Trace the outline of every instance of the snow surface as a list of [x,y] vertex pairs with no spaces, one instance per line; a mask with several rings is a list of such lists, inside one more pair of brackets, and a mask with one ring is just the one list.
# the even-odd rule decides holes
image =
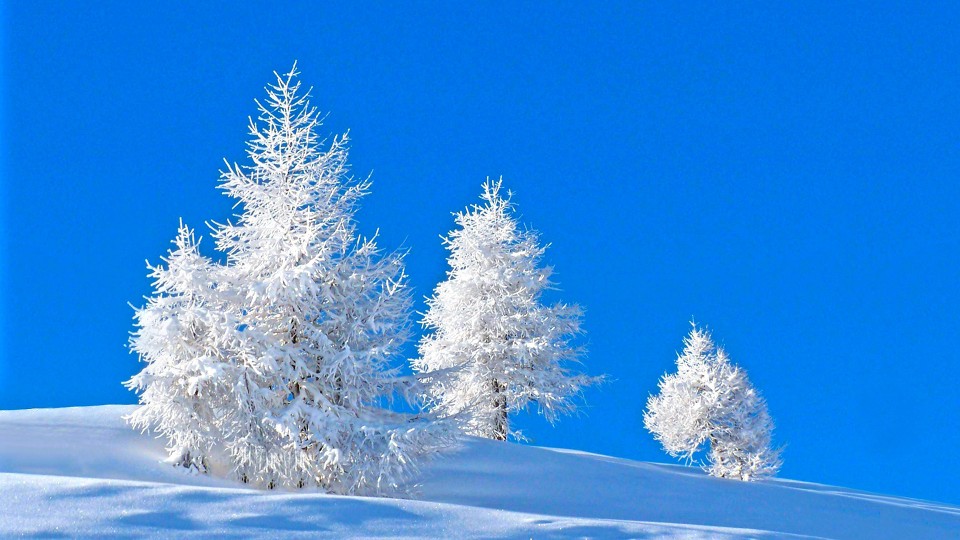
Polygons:
[[56,537],[232,537],[425,538],[872,538],[960,538],[960,507],[787,480],[750,483],[712,478],[693,468],[630,461],[586,453],[471,439],[458,451],[427,466],[416,500],[334,496],[315,493],[252,490],[233,482],[185,472],[160,462],[164,455],[162,442],[129,429],[120,417],[133,409],[127,405],[0,412],[0,537],[33,536]]

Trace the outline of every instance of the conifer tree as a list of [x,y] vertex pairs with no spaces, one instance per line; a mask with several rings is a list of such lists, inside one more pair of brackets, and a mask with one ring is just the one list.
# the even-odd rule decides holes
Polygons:
[[141,405],[128,419],[133,426],[143,430],[152,428],[167,439],[168,462],[203,472],[207,471],[207,458],[219,438],[216,432],[215,417],[224,395],[222,370],[230,364],[223,352],[236,347],[236,329],[227,318],[229,312],[213,293],[215,268],[209,260],[200,255],[193,231],[181,223],[173,249],[163,261],[168,265],[148,266],[156,292],[144,306],[136,311],[135,318],[138,327],[131,338],[131,346],[148,364],[141,372],[125,383],[131,389],[140,392]]
[[649,397],[644,418],[645,426],[663,446],[669,455],[692,462],[708,441],[710,447],[704,468],[713,476],[746,480],[754,480],[774,475],[781,465],[780,450],[771,446],[773,423],[765,401],[753,387],[743,370],[731,363],[724,350],[715,346],[709,333],[695,325],[684,341],[683,355],[678,355],[676,373],[665,375],[659,383],[659,395]]
[[465,433],[498,440],[520,435],[509,428],[509,414],[534,405],[552,424],[559,416],[576,410],[575,399],[583,387],[596,383],[600,379],[573,372],[571,365],[577,362],[582,351],[571,342],[580,331],[581,310],[578,306],[559,303],[546,306],[540,297],[550,286],[551,268],[538,266],[546,248],[539,246],[536,232],[521,229],[516,222],[509,198],[501,195],[502,181],[487,181],[483,186],[482,203],[456,215],[457,228],[443,240],[450,253],[447,279],[437,286],[421,323],[430,331],[422,338],[414,367],[429,385],[428,398],[440,415],[459,419]]
[[[227,254],[226,265],[211,265],[214,278],[202,294],[222,310],[220,317],[230,326],[231,338],[217,341],[217,356],[227,364],[212,376],[223,393],[213,400],[217,408],[207,411],[216,442],[215,455],[226,461],[236,478],[262,487],[316,487],[342,494],[388,494],[400,491],[416,472],[420,459],[449,443],[446,428],[425,415],[399,414],[386,407],[393,398],[410,396],[417,389],[414,379],[401,376],[396,357],[408,335],[410,302],[401,253],[381,253],[373,238],[365,239],[358,235],[354,218],[359,199],[369,191],[369,180],[355,181],[348,173],[346,135],[324,142],[318,139],[319,118],[296,78],[296,67],[269,87],[257,121],[250,120],[249,166],[227,165],[220,186],[242,209],[236,222],[215,226],[216,247]],[[154,321],[140,318],[141,333],[152,332]],[[141,399],[149,408],[149,385],[142,389]],[[142,354],[152,369],[156,355]]]

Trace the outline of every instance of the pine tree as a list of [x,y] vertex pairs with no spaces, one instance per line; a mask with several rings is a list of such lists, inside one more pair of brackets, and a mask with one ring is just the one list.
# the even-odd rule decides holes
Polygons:
[[508,414],[528,408],[533,403],[551,424],[560,416],[577,410],[574,399],[585,386],[599,382],[599,378],[573,373],[568,365],[577,361],[582,351],[570,341],[580,332],[581,309],[577,306],[565,304],[543,305],[542,293],[550,287],[551,268],[539,266],[545,248],[540,246],[535,232],[518,228],[509,199],[501,196],[502,181],[487,181],[483,186],[483,203],[456,215],[457,228],[443,240],[450,253],[447,280],[437,286],[421,323],[430,330],[419,344],[419,358],[414,361],[414,367],[428,384],[430,400],[438,414],[460,420],[465,433],[500,440],[519,435],[509,428]]
[[705,469],[713,476],[746,480],[753,480],[775,475],[781,464],[780,451],[771,446],[773,423],[768,413],[766,402],[753,387],[742,369],[732,364],[723,349],[715,346],[709,333],[695,325],[684,341],[684,350],[677,360],[677,373],[663,376],[659,384],[659,395],[649,397],[644,418],[645,425],[671,456],[683,458],[691,462],[708,441],[710,446]]
[[214,420],[224,394],[222,370],[230,365],[226,351],[236,348],[236,328],[227,318],[227,311],[214,292],[214,267],[209,260],[200,255],[193,231],[181,223],[174,249],[165,260],[167,267],[147,265],[156,291],[144,307],[136,310],[135,319],[138,327],[131,337],[131,346],[148,364],[141,372],[125,383],[129,388],[140,392],[142,405],[127,419],[136,427],[142,430],[153,428],[167,439],[168,460],[172,463],[205,472],[207,468],[207,457],[215,448],[218,437]]
[[[250,120],[249,166],[229,165],[223,173],[220,187],[243,208],[236,222],[215,226],[216,247],[227,254],[226,265],[215,265],[215,284],[205,292],[217,302],[234,335],[223,344],[222,355],[228,365],[214,376],[225,393],[214,400],[219,406],[210,412],[218,449],[238,479],[263,487],[317,487],[342,494],[388,494],[400,491],[416,472],[420,459],[449,443],[447,429],[424,415],[400,414],[386,407],[393,398],[408,396],[416,390],[415,379],[402,376],[394,361],[408,336],[410,299],[400,253],[381,253],[374,240],[359,237],[354,217],[359,199],[369,191],[369,181],[350,178],[347,163],[347,136],[335,137],[328,145],[318,139],[319,117],[309,103],[309,92],[301,92],[295,67],[269,87],[257,121]],[[140,398],[146,402],[149,386]]]

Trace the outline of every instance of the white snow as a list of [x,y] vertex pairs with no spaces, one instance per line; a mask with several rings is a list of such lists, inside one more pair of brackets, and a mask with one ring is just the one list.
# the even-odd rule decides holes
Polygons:
[[416,500],[335,496],[316,493],[254,490],[230,481],[188,473],[160,462],[165,456],[161,441],[129,429],[120,418],[133,407],[104,406],[0,412],[0,536],[131,537],[239,537],[370,538],[393,537],[422,538],[796,538],[960,538],[960,507],[795,481],[769,480],[751,483],[713,478],[696,469],[631,461],[573,451],[534,447],[470,438],[461,450],[428,465]]

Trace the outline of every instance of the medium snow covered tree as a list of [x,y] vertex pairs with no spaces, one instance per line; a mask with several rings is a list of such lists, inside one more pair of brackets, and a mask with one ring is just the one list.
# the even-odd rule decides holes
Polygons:
[[[181,300],[215,306],[220,325],[193,339],[199,341],[162,357],[155,352],[171,349],[170,341],[182,339],[178,331],[156,329],[167,324],[165,316],[139,317],[133,346],[149,364],[143,372],[178,372],[183,364],[199,362],[197,349],[208,347],[217,364],[203,372],[199,393],[190,394],[191,386],[177,381],[178,399],[191,405],[214,443],[181,444],[176,426],[163,431],[173,447],[189,449],[190,460],[205,460],[204,452],[223,458],[238,479],[264,487],[317,487],[341,494],[388,494],[400,491],[416,472],[421,458],[449,444],[450,430],[427,415],[401,414],[387,408],[395,397],[411,397],[418,391],[415,379],[402,376],[394,361],[408,336],[410,299],[400,253],[382,254],[374,240],[359,237],[354,217],[359,199],[368,192],[369,181],[356,181],[348,174],[346,136],[335,137],[328,145],[318,139],[319,115],[308,103],[309,92],[301,92],[295,67],[269,87],[257,121],[250,120],[249,166],[227,165],[220,186],[243,209],[236,222],[215,226],[216,247],[227,254],[226,265],[204,262],[196,274],[184,270],[186,280],[198,282],[200,300]],[[130,384],[140,391],[146,412],[133,417],[135,425],[166,425],[169,408],[155,404],[152,380],[139,375]],[[168,301],[169,292],[160,289],[146,309]],[[195,254],[195,244],[184,243],[187,254]],[[156,343],[146,344],[143,336],[155,336]]]
[[649,397],[644,418],[645,426],[671,456],[684,458],[690,463],[708,440],[710,447],[705,468],[713,476],[750,481],[774,475],[781,465],[780,450],[770,446],[773,426],[765,401],[753,387],[742,369],[732,364],[723,349],[715,346],[709,333],[695,325],[685,340],[683,354],[677,358],[677,373],[663,376],[659,384],[659,395]]
[[441,416],[459,419],[465,433],[500,440],[520,436],[509,428],[508,417],[510,413],[528,408],[532,403],[552,424],[560,415],[577,410],[574,400],[585,386],[597,383],[601,379],[572,372],[569,364],[576,362],[581,352],[570,340],[580,332],[581,309],[577,306],[565,304],[544,305],[541,299],[543,292],[550,287],[551,268],[538,266],[545,249],[540,246],[535,232],[519,229],[509,198],[501,195],[502,181],[488,181],[483,186],[482,203],[456,215],[457,228],[443,240],[450,253],[447,280],[437,286],[421,323],[430,330],[419,343],[419,358],[414,361],[414,366],[428,386],[428,400]]

